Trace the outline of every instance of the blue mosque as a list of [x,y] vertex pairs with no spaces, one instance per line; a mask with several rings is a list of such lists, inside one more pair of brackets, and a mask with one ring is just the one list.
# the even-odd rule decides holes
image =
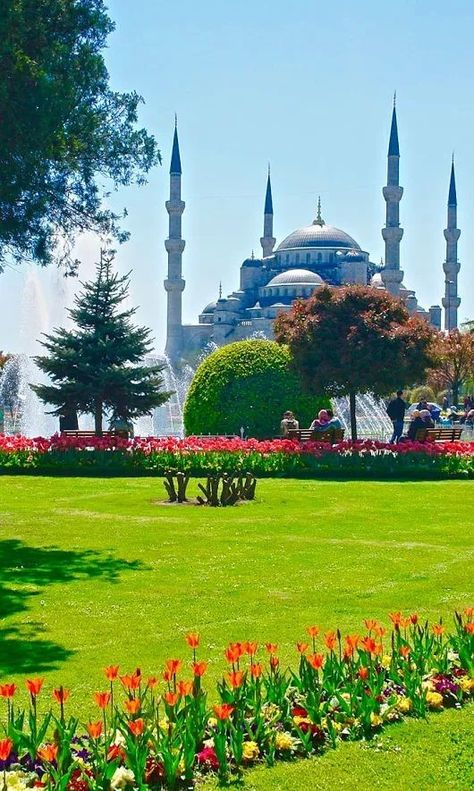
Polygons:
[[405,285],[403,272],[400,267],[400,246],[403,235],[399,220],[399,205],[404,192],[398,181],[400,156],[396,108],[394,103],[390,131],[387,164],[387,182],[382,191],[386,206],[386,223],[381,232],[385,245],[385,264],[370,261],[370,256],[350,234],[324,221],[319,200],[316,215],[311,224],[294,230],[277,245],[273,232],[273,206],[270,170],[267,179],[264,207],[263,234],[260,240],[262,257],[252,256],[241,263],[239,287],[230,294],[206,305],[198,316],[198,324],[182,324],[182,295],[185,285],[182,269],[182,259],[185,243],[182,237],[182,215],[186,206],[181,197],[182,170],[177,128],[175,123],[170,170],[170,196],[165,206],[169,215],[169,236],[165,243],[168,259],[168,270],[164,285],[167,295],[167,332],[165,353],[175,365],[183,355],[199,351],[212,342],[218,346],[251,337],[272,337],[274,320],[279,313],[289,310],[295,299],[308,297],[323,285],[362,284],[385,290],[403,300],[410,312],[424,318],[436,328],[441,330],[443,310],[445,331],[457,327],[459,262],[457,256],[457,247],[460,231],[457,227],[457,205],[454,160],[451,167],[447,213],[447,227],[444,231],[446,243],[446,258],[443,265],[445,276],[445,291],[441,306],[435,305],[426,310],[419,304],[415,292]]

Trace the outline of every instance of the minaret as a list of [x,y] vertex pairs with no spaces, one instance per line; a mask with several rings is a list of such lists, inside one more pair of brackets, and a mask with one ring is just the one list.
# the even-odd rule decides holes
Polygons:
[[403,279],[403,273],[400,269],[400,244],[403,234],[403,230],[399,224],[399,203],[403,194],[403,189],[399,184],[399,163],[400,157],[398,135],[395,96],[394,100],[388,154],[387,185],[383,189],[383,195],[386,202],[386,224],[381,233],[385,243],[385,266],[381,273],[383,283],[387,291],[395,296],[399,296],[400,284]]
[[170,171],[170,198],[165,204],[169,217],[169,236],[165,243],[165,247],[168,254],[168,273],[164,285],[167,292],[167,332],[165,352],[173,364],[178,360],[182,352],[183,339],[182,334],[182,293],[185,286],[185,282],[182,277],[182,254],[186,243],[181,236],[181,218],[186,204],[181,199],[181,164],[177,128],[177,120],[175,116],[175,124]]
[[458,285],[457,281],[460,268],[457,256],[457,245],[461,231],[457,227],[457,203],[454,162],[454,156],[453,156],[450,179],[447,213],[447,227],[444,231],[444,236],[446,240],[446,260],[443,265],[445,276],[445,295],[442,301],[444,309],[444,329],[447,331],[457,328],[458,324],[457,311],[461,301],[458,295]]
[[264,212],[264,227],[263,236],[260,240],[264,258],[272,255],[273,250],[276,240],[273,236],[273,210],[272,195],[270,175],[270,164],[268,170]]

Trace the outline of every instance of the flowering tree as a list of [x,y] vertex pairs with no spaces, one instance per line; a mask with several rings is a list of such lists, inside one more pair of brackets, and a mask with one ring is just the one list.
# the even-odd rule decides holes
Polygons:
[[420,381],[433,362],[432,346],[435,334],[425,321],[410,315],[404,304],[387,293],[368,287],[355,285],[338,288],[322,287],[309,299],[296,301],[289,312],[281,315],[275,320],[275,334],[277,341],[288,345],[308,391],[333,396],[349,395],[350,403],[352,439],[357,439],[355,408],[355,394],[371,392],[380,397],[414,381]]
[[436,387],[448,387],[452,392],[453,403],[457,405],[460,387],[468,380],[474,378],[474,334],[470,332],[462,333],[456,329],[444,334],[440,333],[437,340],[435,366],[429,373],[429,381]]

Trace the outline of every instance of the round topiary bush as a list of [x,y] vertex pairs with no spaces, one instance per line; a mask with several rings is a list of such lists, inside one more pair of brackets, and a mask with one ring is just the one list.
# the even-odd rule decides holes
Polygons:
[[291,357],[288,348],[269,340],[244,340],[219,348],[205,359],[197,369],[191,384],[184,407],[184,423],[186,434],[238,434],[242,425],[247,436],[258,438],[270,438],[280,434],[280,421],[285,410],[292,410],[302,426],[307,428],[319,409],[329,405],[329,399],[312,396],[304,392],[299,377],[291,368]]

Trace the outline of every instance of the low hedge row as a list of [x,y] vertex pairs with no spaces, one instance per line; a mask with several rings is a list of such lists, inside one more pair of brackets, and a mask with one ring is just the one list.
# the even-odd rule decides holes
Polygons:
[[84,474],[132,476],[147,475],[161,476],[166,470],[173,469],[186,472],[195,477],[217,472],[250,472],[259,477],[301,477],[396,478],[404,477],[430,479],[474,477],[474,443],[403,443],[397,447],[373,441],[343,442],[333,446],[319,442],[303,443],[286,440],[265,441],[188,438],[184,440],[148,438],[129,441],[110,438],[64,438],[60,437],[28,439],[23,437],[7,437],[0,435],[0,474]]

